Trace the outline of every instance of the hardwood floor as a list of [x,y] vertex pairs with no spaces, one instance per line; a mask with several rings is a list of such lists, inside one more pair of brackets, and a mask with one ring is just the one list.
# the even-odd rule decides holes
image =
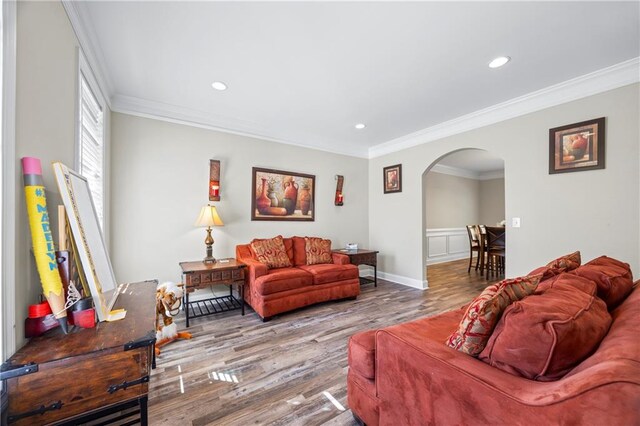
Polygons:
[[[347,344],[349,337],[359,331],[384,327],[452,309],[468,302],[490,283],[473,270],[467,275],[467,260],[429,266],[428,271],[429,290],[423,291],[380,280],[376,289],[372,284],[365,284],[357,300],[325,303],[278,316],[266,324],[249,308],[244,318],[236,311],[191,320],[192,340],[175,342],[162,348],[150,385],[149,420],[151,425],[321,425],[355,425],[346,400]],[[184,330],[184,318],[182,314],[177,320],[178,328]]]

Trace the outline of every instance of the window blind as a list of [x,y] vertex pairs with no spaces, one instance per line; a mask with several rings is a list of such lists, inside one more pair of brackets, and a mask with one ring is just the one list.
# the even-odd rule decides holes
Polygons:
[[80,91],[80,123],[79,173],[87,179],[101,228],[104,230],[104,153],[105,149],[104,142],[104,113],[103,108],[91,89],[85,77],[81,74]]

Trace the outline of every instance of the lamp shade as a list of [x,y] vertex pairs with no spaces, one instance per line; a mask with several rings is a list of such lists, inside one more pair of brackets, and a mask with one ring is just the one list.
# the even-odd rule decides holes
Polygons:
[[219,215],[217,211],[215,206],[208,205],[203,207],[202,208],[199,215],[194,225],[194,226],[199,227],[223,226],[224,224]]

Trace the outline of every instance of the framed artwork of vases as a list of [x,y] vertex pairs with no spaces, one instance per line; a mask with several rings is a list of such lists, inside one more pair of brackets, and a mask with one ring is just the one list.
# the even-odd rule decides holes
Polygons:
[[253,167],[252,172],[252,187],[251,220],[286,221],[315,221],[315,175]]

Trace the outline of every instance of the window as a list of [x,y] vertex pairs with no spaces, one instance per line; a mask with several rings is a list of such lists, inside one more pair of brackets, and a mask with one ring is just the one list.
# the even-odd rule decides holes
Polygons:
[[98,90],[97,84],[90,84],[95,81],[80,51],[79,81],[78,132],[78,159],[77,166],[78,172],[87,179],[89,184],[101,228],[104,233],[105,189],[105,113],[104,101]]

